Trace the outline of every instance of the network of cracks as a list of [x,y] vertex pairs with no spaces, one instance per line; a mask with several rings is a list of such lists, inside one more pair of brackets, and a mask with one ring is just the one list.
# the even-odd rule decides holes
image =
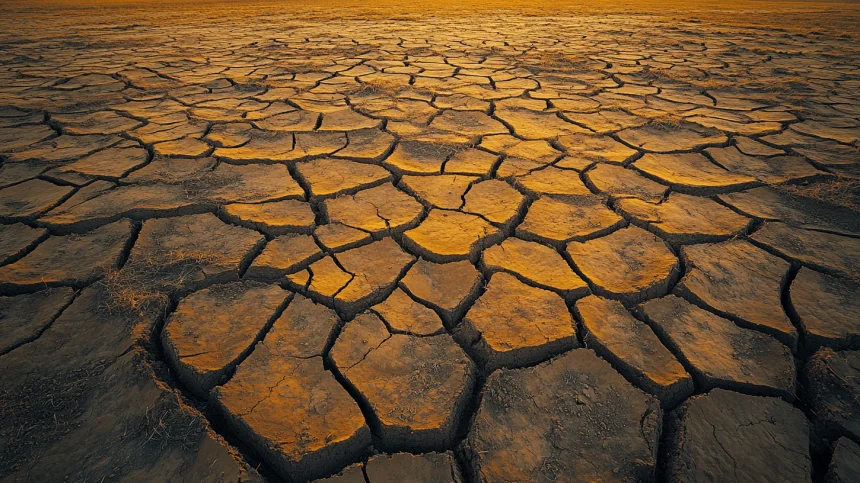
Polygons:
[[225,25],[124,25],[121,17],[72,30],[35,17],[19,32],[0,33],[0,292],[0,408],[0,480],[30,480],[356,481],[856,481],[860,474],[860,219],[848,194],[830,201],[803,196],[805,186],[856,186],[860,172],[860,53],[852,39],[689,24],[668,25],[646,17],[519,17],[475,19],[300,22],[279,18]]

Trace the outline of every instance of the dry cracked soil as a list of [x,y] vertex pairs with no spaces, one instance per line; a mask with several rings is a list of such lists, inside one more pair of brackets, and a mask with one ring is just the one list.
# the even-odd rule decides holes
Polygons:
[[860,478],[860,55],[857,4],[803,3],[723,7],[673,6],[542,10],[515,3],[480,9],[387,4],[376,10],[345,1],[317,7],[278,3],[4,4],[0,51],[0,481],[408,482],[655,481],[858,482]]

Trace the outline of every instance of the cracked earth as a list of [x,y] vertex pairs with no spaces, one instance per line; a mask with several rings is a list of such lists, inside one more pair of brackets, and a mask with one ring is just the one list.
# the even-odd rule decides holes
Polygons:
[[152,9],[154,21],[109,9],[76,14],[16,12],[16,26],[0,35],[0,481],[308,481],[355,482],[698,481],[860,481],[860,46],[850,34],[680,21],[637,15],[358,17],[340,20],[280,11],[227,22],[192,16],[172,24]]

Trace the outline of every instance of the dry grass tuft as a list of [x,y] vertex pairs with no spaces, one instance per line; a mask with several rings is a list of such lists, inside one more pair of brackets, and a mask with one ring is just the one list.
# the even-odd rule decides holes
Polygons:
[[584,64],[590,60],[582,55],[569,54],[565,54],[558,52],[549,52],[537,50],[532,50],[517,59],[524,67],[539,71],[568,73],[577,71],[582,69]]
[[847,178],[843,177],[837,177],[833,179],[802,185],[781,185],[774,187],[779,191],[847,208],[860,213],[860,179]]
[[402,92],[409,89],[410,86],[379,79],[370,79],[364,80],[359,76],[360,84],[350,93],[356,95],[384,95],[390,97],[397,97]]
[[457,143],[442,142],[437,140],[423,139],[420,141],[416,141],[412,149],[414,153],[431,157],[443,157],[449,159],[461,152],[476,146],[475,142]]
[[177,447],[184,450],[189,450],[197,446],[205,430],[201,424],[188,409],[183,407],[178,400],[168,400],[147,408],[141,429],[145,436],[144,445],[153,445],[163,450],[170,447]]
[[217,255],[200,251],[174,249],[143,258],[131,260],[122,269],[108,269],[100,283],[106,289],[106,297],[102,302],[102,308],[112,313],[119,313],[133,312],[142,315],[153,309],[165,306],[171,295],[181,292],[194,275],[198,274],[205,264],[217,261]]
[[651,118],[648,123],[648,125],[662,130],[677,130],[686,122],[684,118],[668,113],[659,117]]

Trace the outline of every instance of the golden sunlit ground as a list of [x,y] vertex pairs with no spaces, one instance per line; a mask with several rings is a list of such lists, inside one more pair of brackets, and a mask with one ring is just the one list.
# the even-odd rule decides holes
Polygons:
[[557,2],[279,1],[5,1],[0,8],[0,324],[0,482],[131,481],[531,482],[535,481],[860,482],[860,10],[859,3],[738,1]]

